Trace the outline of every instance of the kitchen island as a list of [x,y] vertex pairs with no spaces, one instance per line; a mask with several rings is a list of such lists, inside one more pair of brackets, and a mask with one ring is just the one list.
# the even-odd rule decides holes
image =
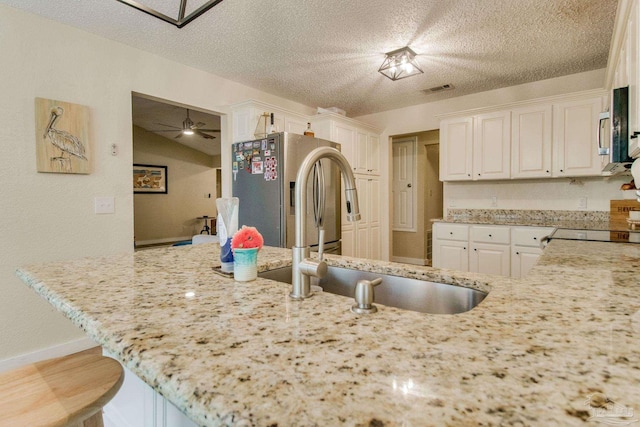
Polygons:
[[[213,269],[219,262],[217,243],[142,251],[131,254],[20,267],[17,275],[128,368],[200,425],[310,426],[551,425],[573,426],[621,413],[631,421],[640,417],[640,245],[590,242],[551,241],[537,266],[522,280],[328,255],[329,265],[449,282],[490,292],[482,303],[469,312],[455,315],[430,315],[378,305],[379,313],[358,316],[349,311],[354,299],[321,292],[304,301],[289,300],[290,285],[263,279],[242,284],[216,274]],[[259,256],[259,269],[266,270],[291,264],[289,250],[264,247]]]

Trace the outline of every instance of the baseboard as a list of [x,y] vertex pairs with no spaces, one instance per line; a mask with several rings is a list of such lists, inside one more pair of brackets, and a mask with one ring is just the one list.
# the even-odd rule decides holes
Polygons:
[[392,256],[391,260],[394,262],[405,263],[407,264],[420,265],[424,266],[429,264],[429,262],[427,259],[423,259],[406,257],[400,257]]
[[85,337],[80,339],[35,351],[0,361],[0,372],[4,372],[28,364],[52,358],[59,357],[96,347],[98,345],[92,339]]
[[192,239],[193,235],[188,235],[190,236],[175,237],[159,239],[146,240],[142,240],[138,241],[135,242],[136,246],[154,245],[159,244],[169,243],[181,241],[190,240]]

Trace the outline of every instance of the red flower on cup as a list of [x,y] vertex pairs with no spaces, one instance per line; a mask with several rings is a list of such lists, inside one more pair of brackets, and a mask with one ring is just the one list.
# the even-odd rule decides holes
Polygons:
[[245,226],[243,224],[242,228],[235,233],[232,239],[231,244],[232,249],[236,249],[241,248],[245,249],[252,248],[256,248],[261,249],[263,245],[263,238],[262,236],[255,227]]

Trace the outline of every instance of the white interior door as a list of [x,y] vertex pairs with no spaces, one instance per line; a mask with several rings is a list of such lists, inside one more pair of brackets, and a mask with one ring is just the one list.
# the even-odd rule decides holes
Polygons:
[[393,141],[393,177],[392,181],[393,201],[393,231],[416,231],[417,204],[416,197],[416,157],[417,137],[404,138]]

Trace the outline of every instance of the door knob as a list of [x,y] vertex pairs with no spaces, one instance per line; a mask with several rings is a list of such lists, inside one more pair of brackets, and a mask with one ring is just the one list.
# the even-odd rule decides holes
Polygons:
[[411,188],[412,186],[412,184],[410,183],[406,185],[408,186],[406,187]]

